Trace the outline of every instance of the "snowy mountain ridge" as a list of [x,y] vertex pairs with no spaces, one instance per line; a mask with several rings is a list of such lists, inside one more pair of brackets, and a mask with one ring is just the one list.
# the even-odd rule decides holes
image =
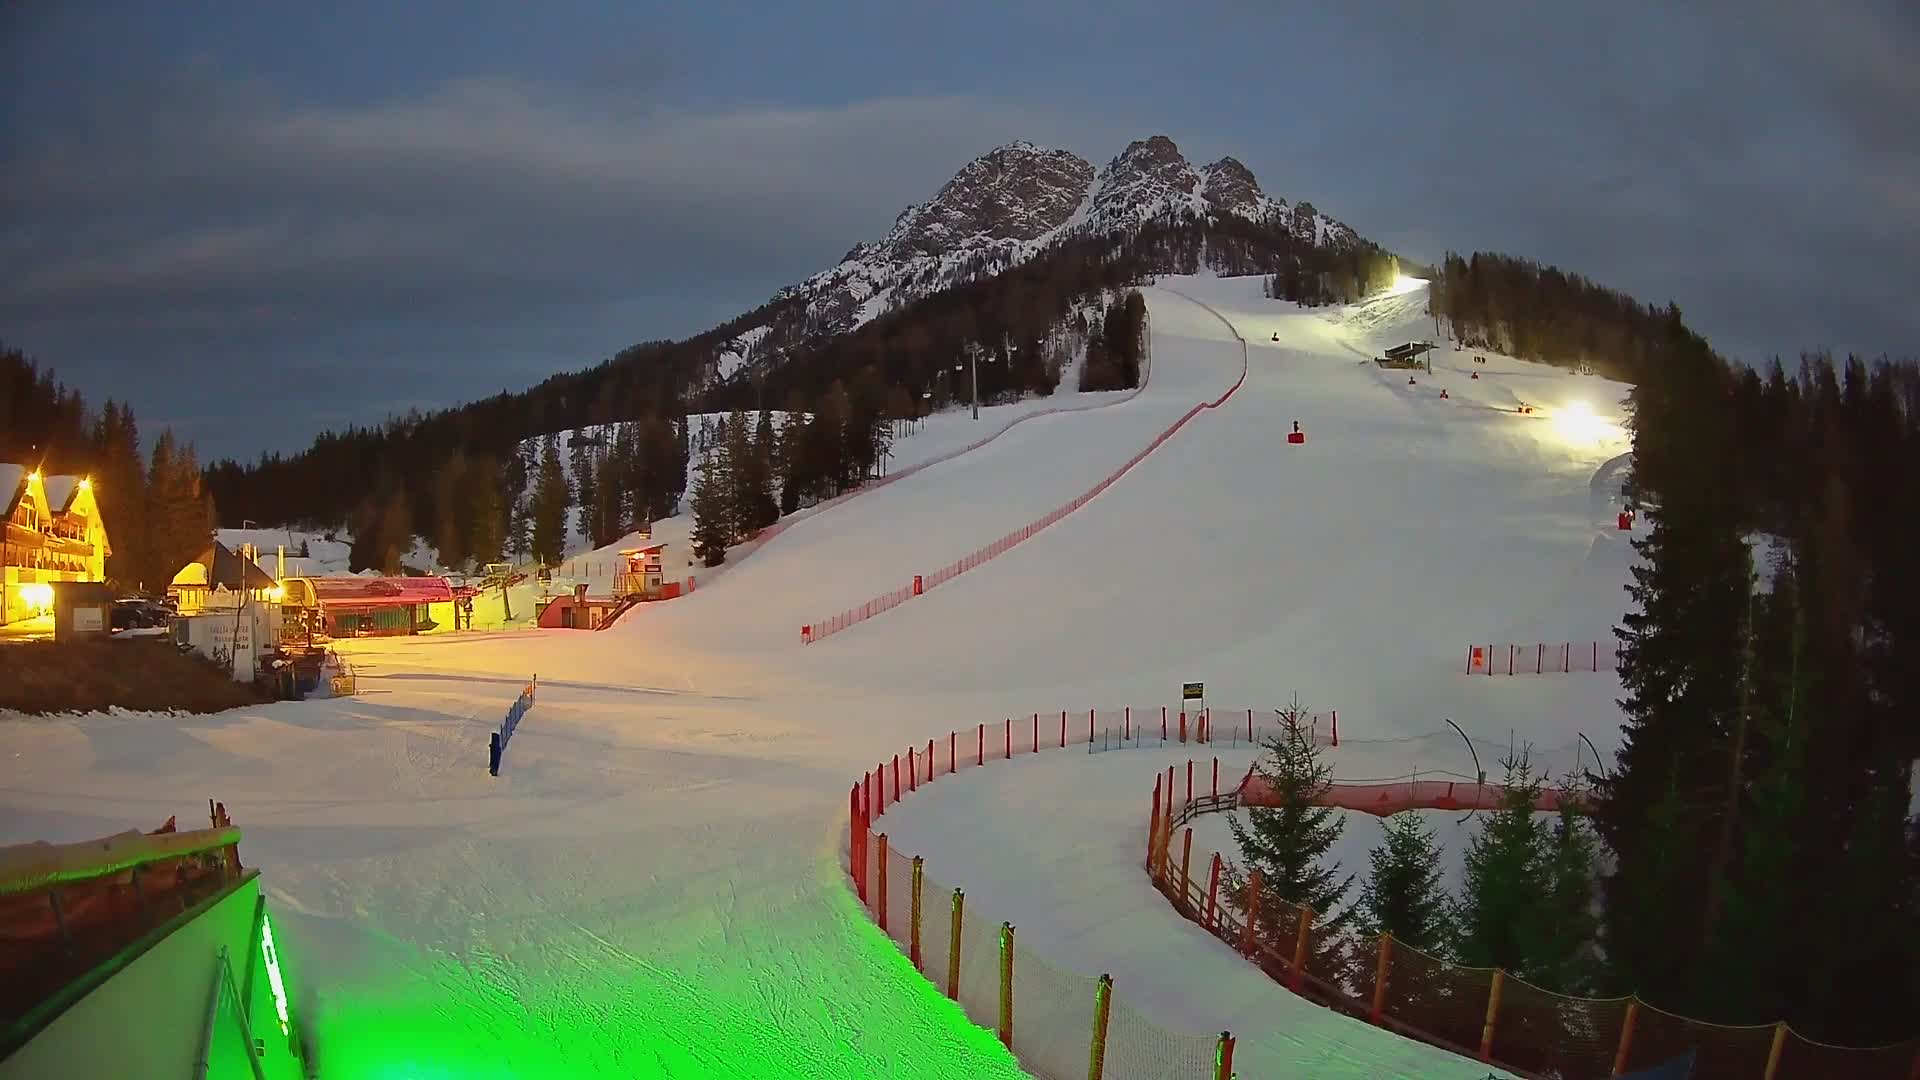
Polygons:
[[[948,287],[1008,270],[1072,238],[1133,231],[1154,220],[1185,218],[1217,221],[1227,217],[1280,225],[1301,242],[1342,250],[1363,243],[1352,228],[1319,212],[1310,204],[1267,195],[1250,169],[1232,156],[1196,168],[1166,135],[1134,141],[1100,169],[1070,151],[1015,140],[967,163],[928,201],[906,207],[881,239],[857,244],[835,266],[775,293],[773,304],[796,304],[807,327],[825,333],[847,333],[895,307]],[[728,382],[770,354],[784,336],[758,327],[743,334],[715,356],[713,382]]]

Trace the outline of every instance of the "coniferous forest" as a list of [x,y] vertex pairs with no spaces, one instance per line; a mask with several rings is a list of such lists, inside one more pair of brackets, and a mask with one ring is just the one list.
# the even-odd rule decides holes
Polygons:
[[51,475],[67,473],[91,477],[94,496],[112,546],[106,563],[109,579],[130,590],[163,591],[178,569],[204,552],[216,511],[204,485],[193,444],[181,444],[170,429],[159,432],[145,454],[133,408],[109,399],[96,412],[78,391],[68,389],[18,350],[0,348],[0,462],[22,463]]
[[1920,742],[1920,504],[1920,368],[1913,363],[1804,355],[1791,371],[1777,360],[1760,370],[1725,361],[1684,324],[1678,307],[1649,307],[1577,276],[1526,260],[1480,253],[1447,257],[1432,294],[1432,310],[1461,342],[1629,380],[1634,459],[1627,486],[1649,526],[1620,628],[1625,745],[1597,782],[1596,826],[1608,852],[1597,940],[1605,959],[1595,989],[1637,993],[1668,1010],[1727,1024],[1786,1020],[1812,1038],[1853,1045],[1893,1042],[1920,1032],[1920,840],[1909,799]]
[[[825,423],[808,452],[780,460],[776,499],[783,514],[840,493],[886,466],[875,433],[890,424],[971,401],[976,374],[982,404],[1055,392],[1068,362],[1081,355],[1079,390],[1125,389],[1139,384],[1144,352],[1145,305],[1128,290],[1157,273],[1193,273],[1203,264],[1223,273],[1282,273],[1323,284],[1325,298],[1356,297],[1371,282],[1391,277],[1392,256],[1370,245],[1336,250],[1300,238],[1287,218],[1264,222],[1186,217],[1153,221],[1131,233],[1076,237],[1011,270],[957,284],[893,309],[847,333],[821,323],[796,299],[784,298],[684,342],[639,344],[588,370],[551,377],[533,388],[427,414],[415,412],[377,425],[321,434],[310,448],[291,455],[265,454],[254,462],[216,461],[204,480],[226,525],[251,520],[349,526],[357,539],[353,565],[394,568],[412,533],[435,540],[440,551],[481,561],[496,554],[557,560],[555,549],[537,543],[515,509],[537,484],[539,463],[520,459],[522,443],[562,431],[628,423],[653,434],[616,459],[617,437],[599,466],[627,473],[627,488],[565,492],[562,507],[576,508],[589,536],[611,540],[640,518],[636,498],[652,519],[682,510],[690,486],[682,418],[690,413],[779,410]],[[708,378],[719,352],[748,328],[769,328],[754,355],[779,359],[755,364],[744,376],[717,383]],[[682,448],[672,469],[646,463],[670,458],[660,431],[673,431]],[[366,478],[361,484],[339,484],[341,476]]]

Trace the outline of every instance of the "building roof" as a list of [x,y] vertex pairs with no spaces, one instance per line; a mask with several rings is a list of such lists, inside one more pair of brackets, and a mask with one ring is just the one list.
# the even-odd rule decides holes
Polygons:
[[395,577],[335,576],[307,579],[312,587],[316,601],[323,607],[379,607],[451,601],[453,594],[447,580],[439,577]]
[[[178,585],[193,585],[224,586],[229,589],[267,589],[277,584],[273,577],[256,565],[248,561],[218,541],[213,541],[204,552],[175,575],[173,582]],[[193,573],[190,568],[196,565],[211,568],[211,572]]]

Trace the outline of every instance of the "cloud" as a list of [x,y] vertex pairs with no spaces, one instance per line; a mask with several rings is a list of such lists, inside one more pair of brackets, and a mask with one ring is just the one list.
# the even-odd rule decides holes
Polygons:
[[[832,263],[856,241],[881,234],[905,204],[928,197],[968,158],[1014,138],[1081,134],[1070,116],[966,96],[883,98],[834,107],[746,106],[708,113],[666,108],[630,96],[582,100],[503,80],[455,80],[414,96],[354,105],[288,104],[263,85],[208,75],[203,66],[89,112],[85,120],[0,154],[0,320],[10,338],[45,351],[65,376],[113,390],[130,354],[172,348],[188,371],[233,363],[241,340],[284,352],[355,339],[387,367],[435,374],[449,399],[489,392],[591,364],[632,341],[695,333],[762,301],[776,289]],[[445,342],[460,336],[531,343],[509,350],[489,344],[449,351]]]
[[552,276],[575,270],[572,288],[612,294],[638,276],[765,277],[769,262],[788,273],[811,270],[884,226],[909,198],[925,197],[971,155],[1047,123],[1030,109],[961,97],[887,99],[834,108],[766,107],[705,115],[623,102],[586,104],[503,81],[452,82],[421,97],[356,108],[286,106],[221,85],[189,80],[155,97],[156,105],[14,156],[0,180],[0,205],[11,222],[0,250],[15,267],[4,294],[10,304],[69,305],[210,302],[234,292],[362,300],[371,282],[404,283],[412,295],[424,276],[441,274],[449,291],[471,296],[473,287],[552,289]]

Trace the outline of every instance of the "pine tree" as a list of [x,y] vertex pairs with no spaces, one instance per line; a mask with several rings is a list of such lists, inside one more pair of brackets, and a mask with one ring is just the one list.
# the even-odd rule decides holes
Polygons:
[[[1752,1018],[1784,1016],[1788,1010],[1788,989],[1798,978],[1789,952],[1777,946],[1794,935],[1802,913],[1799,890],[1792,888],[1806,784],[1805,705],[1810,675],[1800,661],[1805,633],[1792,572],[1783,566],[1757,620],[1755,650],[1761,662],[1753,666],[1754,745],[1751,751],[1762,763],[1745,792],[1737,860],[1722,871],[1719,886],[1725,898],[1718,918],[1710,928],[1696,974],[1695,999],[1712,1009],[1707,1018],[1742,1024]],[[1784,674],[1784,681],[1768,678],[1770,667]]]
[[1370,851],[1370,873],[1363,885],[1359,905],[1360,927],[1370,936],[1389,933],[1398,941],[1432,955],[1438,954],[1450,939],[1450,901],[1441,883],[1440,854],[1433,831],[1417,812],[1409,810],[1392,815],[1385,820],[1383,842]]
[[[1551,832],[1543,837],[1540,861],[1545,878],[1546,894],[1532,948],[1534,954],[1533,979],[1540,985],[1561,993],[1578,995],[1593,992],[1598,980],[1595,866],[1597,843],[1588,823],[1571,797],[1563,800]],[[1574,790],[1571,776],[1563,785],[1563,791],[1571,794]]]
[[569,454],[577,516],[575,532],[589,541],[590,546],[597,546],[595,539],[599,532],[596,516],[599,506],[594,457],[594,439],[581,430],[576,429],[569,439]]
[[407,493],[403,482],[396,481],[384,501],[379,517],[379,568],[386,576],[398,576],[404,573],[403,557],[411,551],[414,536]]
[[463,515],[468,525],[465,550],[472,562],[478,565],[499,561],[503,554],[507,523],[502,502],[504,497],[500,465],[493,458],[470,459],[466,470]]
[[150,541],[146,524],[147,478],[141,460],[140,442],[133,409],[120,407],[110,399],[105,404],[95,435],[97,469],[95,473],[94,493],[111,547],[106,566],[107,578],[123,590],[138,589],[155,592],[163,590],[167,582],[145,578]]
[[1456,917],[1455,951],[1463,965],[1475,967],[1501,967],[1531,980],[1537,968],[1538,922],[1547,901],[1547,874],[1541,858],[1547,835],[1533,817],[1541,786],[1523,752],[1505,760],[1505,784],[1500,807],[1483,820],[1466,853],[1464,882]]
[[455,450],[434,473],[434,518],[430,531],[440,562],[448,568],[458,570],[466,567],[470,556],[469,541],[472,534],[468,488],[468,460],[463,452]]
[[705,566],[714,567],[724,563],[730,538],[730,513],[727,482],[720,461],[720,452],[716,450],[709,453],[701,465],[692,500],[693,525],[690,536],[692,552]]
[[1332,779],[1332,767],[1321,762],[1320,751],[1297,699],[1280,714],[1281,732],[1265,743],[1266,752],[1255,766],[1255,773],[1267,783],[1279,802],[1275,807],[1248,807],[1244,824],[1236,818],[1229,823],[1247,870],[1259,870],[1264,885],[1263,902],[1270,916],[1276,914],[1274,899],[1290,904],[1304,903],[1316,912],[1316,925],[1335,930],[1351,917],[1343,902],[1353,883],[1352,875],[1341,876],[1339,863],[1324,861],[1344,827],[1339,809],[1314,805],[1314,799]]
[[572,501],[560,455],[557,436],[549,435],[544,440],[533,492],[530,516],[531,526],[531,552],[534,559],[545,565],[557,564],[565,553],[567,511]]

